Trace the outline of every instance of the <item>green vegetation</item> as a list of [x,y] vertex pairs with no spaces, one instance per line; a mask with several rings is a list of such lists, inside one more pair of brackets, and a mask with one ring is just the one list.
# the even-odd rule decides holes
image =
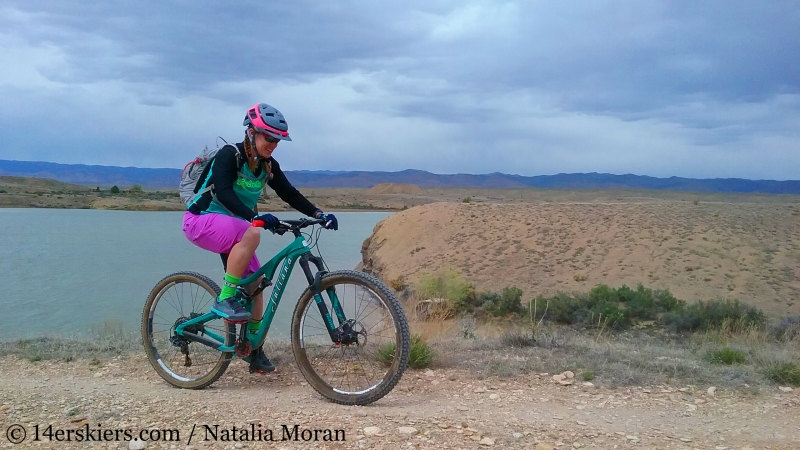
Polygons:
[[[408,366],[414,369],[421,369],[431,367],[435,357],[433,350],[427,342],[427,341],[417,334],[412,334],[411,339],[410,353],[408,362]],[[396,348],[394,343],[386,343],[379,347],[377,353],[377,357],[380,362],[387,365],[391,364],[394,358]]]
[[725,347],[708,353],[707,358],[708,361],[714,364],[732,365],[737,364],[743,364],[747,361],[746,355],[743,351],[729,347]]
[[463,198],[462,201],[464,203],[470,203],[472,202],[472,198],[468,196],[468,197]]
[[[625,330],[636,326],[661,325],[674,332],[693,332],[719,328],[727,324],[743,328],[753,327],[762,328],[766,323],[766,315],[759,309],[734,300],[717,300],[688,304],[684,301],[676,299],[668,290],[655,290],[639,285],[634,289],[624,285],[618,288],[613,288],[603,284],[596,286],[587,293],[559,293],[550,297],[540,296],[528,301],[523,301],[523,292],[515,286],[505,287],[502,292],[478,292],[454,270],[444,270],[435,275],[424,275],[417,288],[420,298],[448,298],[452,311],[459,315],[489,316],[500,317],[511,315],[530,316],[534,320],[544,320],[555,323],[591,328]],[[800,323],[788,322],[775,331],[794,336],[800,329]],[[538,305],[538,311],[533,312],[534,303]]]
[[120,190],[115,184],[110,190],[111,193],[114,194],[119,194],[120,192]]
[[682,303],[663,317],[663,323],[673,331],[699,331],[719,328],[727,323],[742,328],[754,327],[761,328],[766,324],[767,319],[765,314],[758,308],[741,303],[737,300],[715,300],[707,302],[700,301],[687,306]]
[[769,368],[766,373],[766,376],[773,381],[779,384],[788,384],[796,387],[800,387],[800,365],[793,363],[781,363]]

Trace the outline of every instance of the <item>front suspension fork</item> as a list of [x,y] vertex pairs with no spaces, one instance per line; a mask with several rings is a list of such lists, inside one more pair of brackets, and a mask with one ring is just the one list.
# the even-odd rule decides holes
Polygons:
[[[336,294],[335,288],[331,287],[326,290],[339,326],[337,327],[334,323],[330,312],[321,295],[321,277],[327,273],[324,267],[322,259],[310,253],[306,253],[300,256],[299,261],[301,267],[313,292],[314,298],[321,315],[324,320],[332,342],[339,344],[343,339],[342,330],[347,322],[343,309]],[[317,269],[316,273],[313,275],[308,262],[313,262]]]

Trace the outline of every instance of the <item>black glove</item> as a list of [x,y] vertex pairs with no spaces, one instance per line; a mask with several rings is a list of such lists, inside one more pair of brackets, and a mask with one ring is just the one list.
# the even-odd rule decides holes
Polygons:
[[319,209],[315,216],[318,220],[319,219],[325,220],[324,228],[334,230],[338,230],[338,220],[334,215],[329,213],[325,213],[320,210]]
[[261,214],[254,216],[251,222],[255,226],[259,226],[265,229],[270,230],[274,229],[279,223],[279,219],[275,216],[271,214],[267,213],[265,214]]

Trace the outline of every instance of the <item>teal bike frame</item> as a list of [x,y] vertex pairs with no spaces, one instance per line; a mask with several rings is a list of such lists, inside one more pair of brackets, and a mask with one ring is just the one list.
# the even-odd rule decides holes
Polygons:
[[[238,284],[243,298],[239,300],[249,311],[252,307],[252,297],[258,294],[271,284],[279,264],[284,261],[269,299],[265,304],[264,313],[259,330],[255,335],[246,337],[254,348],[263,344],[285,289],[287,281],[291,275],[295,263],[298,259],[314,294],[314,298],[324,320],[333,343],[337,343],[349,340],[347,320],[334,288],[326,289],[339,326],[336,327],[319,290],[321,277],[326,273],[322,259],[312,254],[308,244],[300,232],[300,228],[294,226],[290,228],[295,236],[294,240],[253,274],[241,280]],[[235,345],[225,346],[225,337],[206,329],[203,325],[208,322],[220,318],[216,313],[208,312],[182,323],[176,327],[175,334],[185,338],[211,347],[223,352],[232,352],[236,350]],[[258,280],[262,275],[264,278],[252,294],[247,294],[243,287]],[[308,262],[314,263],[317,268],[316,274],[312,274]],[[298,221],[283,221],[292,224]],[[251,333],[240,333],[246,336]],[[200,330],[204,335],[197,334]]]

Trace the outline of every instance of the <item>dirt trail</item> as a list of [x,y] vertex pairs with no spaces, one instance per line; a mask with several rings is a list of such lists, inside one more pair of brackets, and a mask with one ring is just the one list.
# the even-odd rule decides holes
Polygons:
[[[9,357],[0,359],[0,425],[23,424],[31,438],[35,426],[62,429],[88,427],[92,429],[179,429],[181,442],[150,442],[146,448],[484,448],[653,448],[695,449],[800,448],[800,391],[784,392],[777,390],[757,395],[720,390],[710,395],[705,387],[672,388],[663,386],[614,390],[585,385],[577,381],[571,386],[556,386],[548,374],[527,377],[479,379],[462,370],[407,371],[397,388],[381,401],[366,407],[345,407],[327,402],[306,385],[290,361],[282,363],[276,373],[267,376],[246,374],[243,362],[235,361],[219,382],[202,392],[171,388],[156,375],[143,357],[137,356],[92,365],[90,361],[32,363]],[[233,425],[250,428],[250,423],[262,430],[272,429],[275,443],[217,441],[202,431],[204,425],[230,429]],[[336,442],[282,441],[282,424],[300,429],[344,429],[345,441]],[[0,446],[8,448],[143,448],[124,442],[97,443],[27,442],[14,446],[0,432]],[[364,433],[366,427],[379,427],[377,434]],[[191,446],[186,442],[195,424]]]

